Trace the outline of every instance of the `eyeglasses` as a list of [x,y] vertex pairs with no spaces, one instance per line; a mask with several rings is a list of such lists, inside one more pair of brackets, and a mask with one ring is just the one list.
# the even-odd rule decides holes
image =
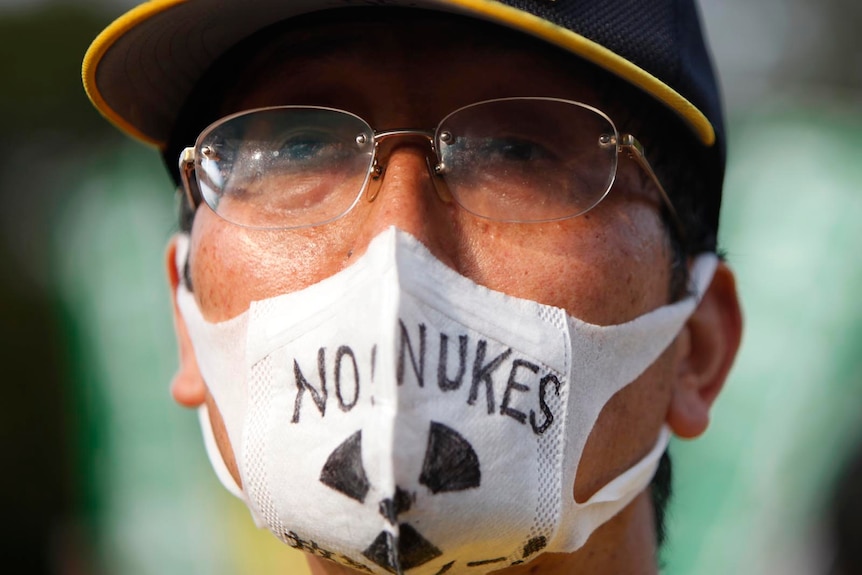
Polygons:
[[581,215],[596,206],[609,192],[616,176],[619,154],[626,153],[651,177],[678,230],[682,229],[672,203],[647,161],[640,143],[630,134],[620,134],[607,114],[584,103],[551,98],[524,97],[489,100],[462,107],[446,116],[433,132],[413,129],[375,131],[365,120],[349,112],[324,107],[286,106],[251,110],[225,117],[203,130],[194,147],[185,149],[180,158],[180,171],[189,201],[196,208],[203,200],[218,216],[237,225],[255,228],[288,229],[326,224],[346,215],[358,202],[370,180],[382,174],[378,152],[381,141],[397,137],[425,138],[430,145],[429,167],[458,205],[476,216],[502,222],[525,223],[558,221]]

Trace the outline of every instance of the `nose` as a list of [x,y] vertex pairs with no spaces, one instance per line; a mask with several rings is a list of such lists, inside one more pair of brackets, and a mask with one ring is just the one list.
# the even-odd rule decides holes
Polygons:
[[403,141],[388,145],[378,153],[378,165],[381,169],[376,179],[372,179],[361,199],[363,218],[357,240],[357,247],[364,249],[373,238],[390,227],[394,226],[414,236],[430,250],[433,255],[455,269],[457,237],[455,231],[456,206],[442,186],[434,181],[437,177],[430,171],[433,164],[432,152],[426,142]]

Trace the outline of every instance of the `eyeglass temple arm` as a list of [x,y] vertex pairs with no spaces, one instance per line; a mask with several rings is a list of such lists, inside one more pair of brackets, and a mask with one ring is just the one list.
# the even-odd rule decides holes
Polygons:
[[632,134],[623,134],[620,138],[620,143],[618,147],[618,152],[625,151],[628,157],[636,161],[641,168],[649,176],[659,192],[661,197],[669,212],[679,238],[683,243],[685,240],[685,232],[680,218],[669,196],[646,158],[642,144]]
[[195,174],[195,149],[191,147],[187,147],[181,152],[178,164],[180,177],[185,193],[186,199],[192,209],[196,209],[200,205],[202,198]]

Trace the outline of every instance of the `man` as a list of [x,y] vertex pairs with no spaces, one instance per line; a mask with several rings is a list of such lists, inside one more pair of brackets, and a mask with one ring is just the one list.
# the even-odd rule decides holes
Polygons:
[[307,555],[314,573],[655,573],[657,540],[669,487],[668,432],[691,438],[702,433],[740,342],[741,321],[732,272],[714,256],[724,159],[724,137],[717,89],[691,1],[617,2],[451,0],[390,2],[156,1],[139,6],[100,35],[85,59],[85,86],[98,109],[129,135],[158,146],[183,193],[182,233],[169,244],[167,264],[175,305],[181,364],[171,389],[178,403],[199,409],[210,458],[224,484],[247,503],[256,522]]

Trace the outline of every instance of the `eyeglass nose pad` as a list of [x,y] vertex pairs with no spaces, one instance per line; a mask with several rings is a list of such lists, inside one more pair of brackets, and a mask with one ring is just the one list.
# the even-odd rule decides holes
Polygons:
[[[442,164],[432,164],[433,159],[430,155],[425,158],[429,176],[439,199],[445,203],[451,203],[455,200],[448,188],[442,175]],[[380,164],[376,157],[370,169],[370,177],[366,192],[366,200],[370,203],[375,201],[379,193],[383,176],[385,172],[385,167]]]
[[426,155],[426,163],[432,183],[439,198],[445,203],[452,203],[454,199],[442,174],[442,163],[432,164],[432,157]]
[[380,186],[385,169],[384,167],[380,165],[376,156],[370,169],[370,176],[366,193],[366,198],[369,203],[374,202],[378,195],[380,190]]

